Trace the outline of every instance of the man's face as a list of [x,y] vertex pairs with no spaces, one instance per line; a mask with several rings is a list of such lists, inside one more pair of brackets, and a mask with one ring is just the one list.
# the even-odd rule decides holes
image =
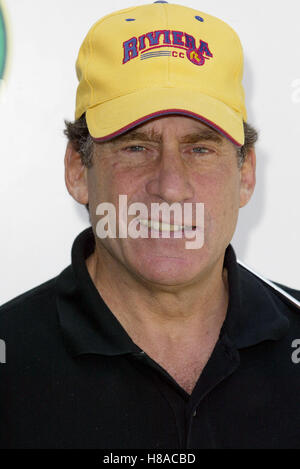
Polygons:
[[[165,202],[170,205],[175,202],[180,204],[191,203],[194,209],[199,202],[204,204],[204,245],[199,249],[186,249],[186,238],[151,238],[97,238],[96,242],[101,251],[104,247],[116,261],[120,263],[133,275],[148,282],[164,285],[186,285],[196,281],[209,272],[221,257],[232,238],[236,225],[239,207],[245,205],[250,198],[254,185],[255,160],[246,161],[241,171],[238,167],[236,149],[230,141],[204,124],[192,118],[180,116],[165,116],[150,121],[117,138],[105,143],[96,144],[92,167],[87,170],[88,191],[90,215],[94,231],[99,218],[96,214],[96,207],[103,202],[109,202],[114,205],[118,215],[119,195],[126,195],[128,206],[135,202],[142,202],[148,208],[149,220],[151,216],[151,204]],[[195,224],[195,210],[193,210],[193,224]],[[129,215],[128,223],[135,217]]]

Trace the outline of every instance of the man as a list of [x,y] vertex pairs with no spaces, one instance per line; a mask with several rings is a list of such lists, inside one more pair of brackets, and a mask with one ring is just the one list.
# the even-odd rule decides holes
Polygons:
[[[235,230],[239,209],[249,201],[255,187],[255,150],[256,132],[247,122],[242,83],[243,59],[241,45],[235,32],[221,20],[195,10],[165,2],[157,2],[113,13],[98,21],[89,32],[80,50],[77,63],[78,85],[75,122],[68,122],[65,132],[69,139],[65,159],[66,186],[73,198],[89,210],[91,226],[76,238],[72,251],[72,264],[55,278],[4,305],[0,313],[1,337],[6,343],[6,363],[0,366],[0,446],[4,448],[266,448],[300,447],[300,416],[298,392],[300,383],[297,348],[300,331],[298,292],[265,281],[238,264],[230,242]],[[160,210],[153,215],[154,204],[160,204]]]

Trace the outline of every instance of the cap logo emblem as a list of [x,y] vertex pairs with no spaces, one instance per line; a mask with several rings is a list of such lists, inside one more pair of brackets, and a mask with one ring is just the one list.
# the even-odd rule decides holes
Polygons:
[[[182,58],[186,57],[189,61],[198,66],[204,65],[206,60],[208,60],[213,57],[208,45],[208,43],[200,39],[199,48],[196,47],[196,41],[193,36],[181,31],[169,30],[158,30],[146,33],[138,37],[133,37],[123,42],[123,64],[124,64],[140,56],[140,59],[145,59],[164,56],[170,56]],[[184,52],[171,51],[170,48],[173,48],[185,50],[185,55]],[[160,49],[164,47],[164,51]]]

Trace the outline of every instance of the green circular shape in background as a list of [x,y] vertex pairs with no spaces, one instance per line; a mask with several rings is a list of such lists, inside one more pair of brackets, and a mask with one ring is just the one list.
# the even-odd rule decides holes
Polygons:
[[5,25],[4,18],[1,6],[0,7],[0,80],[3,76],[6,62],[7,48],[7,38]]

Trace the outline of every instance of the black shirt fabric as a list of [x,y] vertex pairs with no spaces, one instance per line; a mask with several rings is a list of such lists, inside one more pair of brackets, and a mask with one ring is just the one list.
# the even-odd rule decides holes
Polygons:
[[[279,296],[266,284],[237,263],[235,254],[231,244],[226,250],[224,264],[228,271],[229,291],[229,307],[217,343],[191,395],[187,394],[170,375],[135,344],[101,298],[90,277],[84,261],[93,252],[95,244],[92,229],[88,228],[77,237],[72,247],[72,264],[56,277],[3,305],[0,309],[0,338],[6,342],[6,363],[0,363],[0,448],[81,448],[122,449],[269,448],[300,448],[300,365],[292,361],[292,342],[300,336],[300,310]],[[300,292],[288,290],[299,298]]]

